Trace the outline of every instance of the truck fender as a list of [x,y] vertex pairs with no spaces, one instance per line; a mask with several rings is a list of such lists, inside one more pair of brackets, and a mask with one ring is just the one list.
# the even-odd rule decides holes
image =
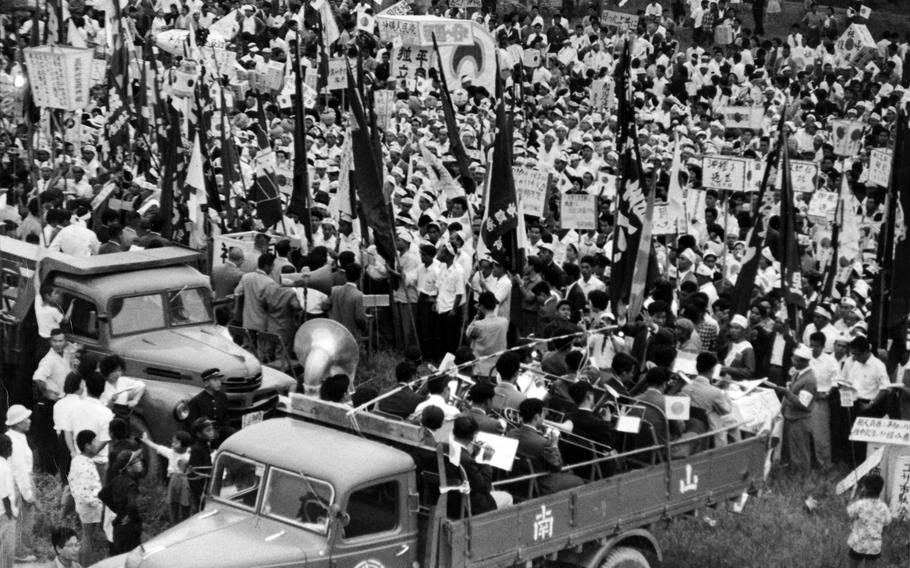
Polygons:
[[634,548],[646,553],[654,554],[658,562],[662,562],[662,553],[656,538],[645,527],[622,532],[616,535],[607,538],[602,545],[593,547],[583,555],[578,564],[585,568],[598,568],[610,551],[619,546],[625,546]]
[[154,442],[164,445],[170,445],[173,435],[179,430],[184,429],[184,425],[175,415],[175,411],[179,405],[188,403],[193,396],[202,390],[198,385],[186,385],[150,380],[145,380],[146,390],[135,410],[135,414],[139,416],[148,428],[150,437]]

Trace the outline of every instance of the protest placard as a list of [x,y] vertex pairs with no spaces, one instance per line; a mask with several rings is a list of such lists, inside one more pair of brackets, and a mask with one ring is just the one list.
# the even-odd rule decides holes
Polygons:
[[264,82],[267,89],[271,91],[279,91],[284,87],[285,69],[285,64],[278,61],[270,61],[264,74]]
[[889,508],[894,518],[900,520],[906,519],[910,514],[910,455],[900,455],[891,459],[887,470],[884,475],[887,483],[887,493],[890,497],[889,502]]
[[624,28],[633,30],[637,27],[639,19],[639,15],[608,10],[604,10],[601,16],[601,26],[609,26],[617,28]]
[[814,223],[825,223],[830,220],[834,220],[834,216],[839,198],[839,194],[835,192],[819,191],[813,194],[809,205],[808,216]]
[[[819,170],[819,165],[814,162],[798,160],[790,160],[790,172],[791,184],[794,192],[800,192],[807,193],[814,192],[817,186]],[[778,168],[774,187],[781,188],[782,184],[782,170]],[[762,162],[754,161],[759,163],[761,169],[753,173],[753,180],[757,172],[758,176],[758,185],[760,185],[761,177],[764,173],[763,169],[764,165]],[[760,188],[756,187],[756,191]]]
[[411,6],[408,0],[402,0],[379,12],[379,15],[394,16],[410,15],[412,11]]
[[375,17],[379,27],[379,36],[385,38],[400,38],[402,46],[432,46],[434,35],[439,46],[472,46],[474,42],[473,28],[470,20],[460,20],[439,18],[428,16],[390,16],[383,14]]
[[23,49],[32,96],[37,106],[71,111],[86,108],[89,102],[89,91],[92,81],[94,50],[86,48],[75,48],[67,46],[41,46]]
[[910,446],[910,421],[884,418],[857,417],[854,423],[849,437],[851,441],[879,443]]
[[862,141],[862,137],[863,123],[859,121],[841,120],[831,120],[832,141],[834,148],[834,153],[839,156],[846,157],[851,157],[858,154]]
[[343,89],[347,87],[347,61],[345,57],[329,58],[327,82],[327,89],[332,90]]
[[391,77],[400,80],[414,79],[418,69],[422,69],[427,70],[432,64],[433,47],[420,47],[405,45],[404,46],[393,48],[391,58]]
[[594,110],[606,110],[613,109],[615,94],[613,81],[608,78],[594,80],[591,85],[591,105]]
[[728,106],[721,109],[723,123],[726,128],[745,128],[757,130],[761,128],[765,109],[761,106]]
[[545,211],[546,199],[549,175],[545,170],[529,167],[513,167],[513,173],[516,192],[522,214],[537,217],[542,217]]
[[387,89],[374,90],[374,107],[377,120],[377,125],[384,130],[388,127],[390,118],[395,108],[395,104],[396,100],[394,91]]
[[525,49],[521,55],[522,59],[522,65],[526,67],[533,68],[540,67],[542,59],[540,50],[534,49]]
[[884,453],[885,447],[881,446],[870,455],[855,469],[836,485],[836,494],[840,495],[852,487],[864,476],[878,466],[882,459]]
[[744,191],[746,186],[746,175],[748,160],[741,158],[718,156],[706,156],[703,161],[703,184],[705,188],[729,191]]
[[656,236],[675,234],[677,233],[677,225],[676,220],[670,220],[669,207],[666,203],[661,203],[654,206],[652,218],[652,234]]
[[466,9],[471,8],[480,8],[481,4],[480,0],[449,0],[449,7],[452,8]]
[[584,194],[564,194],[561,199],[560,218],[562,229],[594,230],[597,230],[596,196]]
[[891,150],[880,148],[876,148],[871,150],[870,154],[868,176],[868,182],[877,185],[884,187],[888,187],[890,182],[891,167],[892,161],[892,154]]

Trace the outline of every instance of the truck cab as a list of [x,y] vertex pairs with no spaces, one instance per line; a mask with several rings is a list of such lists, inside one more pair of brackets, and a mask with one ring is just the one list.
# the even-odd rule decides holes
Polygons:
[[185,522],[153,538],[129,554],[124,565],[131,568],[213,565],[213,552],[220,567],[279,566],[354,568],[413,567],[418,559],[418,503],[414,460],[407,454],[390,446],[311,423],[282,417],[246,428],[225,440],[215,457],[209,491],[202,511]]
[[34,304],[39,287],[48,282],[60,291],[66,320],[63,327],[68,340],[80,344],[88,352],[103,356],[113,352],[125,359],[125,374],[147,381],[146,393],[135,411],[137,429],[148,431],[153,440],[168,441],[187,416],[186,402],[202,388],[201,371],[217,366],[225,375],[224,385],[233,418],[239,426],[244,415],[253,414],[258,418],[276,408],[279,394],[286,394],[296,381],[288,375],[260,364],[256,357],[215,331],[212,314],[212,295],[208,277],[197,270],[200,254],[177,246],[80,258],[60,253],[47,253],[35,245],[0,236],[0,256],[3,260],[4,290],[4,367],[19,366],[13,397],[28,397],[35,358],[28,353],[38,332],[34,325]]

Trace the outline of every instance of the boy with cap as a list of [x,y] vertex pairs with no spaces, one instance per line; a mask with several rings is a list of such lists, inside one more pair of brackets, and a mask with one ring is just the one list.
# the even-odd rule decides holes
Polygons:
[[199,417],[192,422],[191,433],[196,441],[190,449],[190,454],[188,464],[188,476],[191,494],[191,512],[195,512],[200,506],[207,478],[211,471],[212,463],[212,442],[216,436],[213,422],[206,417]]
[[235,429],[229,425],[228,414],[228,400],[222,389],[223,373],[217,368],[211,368],[204,371],[201,375],[204,389],[188,401],[188,415],[185,423],[187,430],[191,431],[193,425],[201,416],[209,419],[214,425],[216,434],[215,438],[219,443],[229,436],[234,433]]
[[143,523],[138,507],[139,491],[137,480],[143,472],[142,451],[138,450],[131,452],[127,450],[122,450],[115,457],[112,467],[116,473],[109,483],[97,494],[100,499],[115,515],[113,522],[113,540],[110,548],[111,556],[129,552],[141,544],[142,527]]

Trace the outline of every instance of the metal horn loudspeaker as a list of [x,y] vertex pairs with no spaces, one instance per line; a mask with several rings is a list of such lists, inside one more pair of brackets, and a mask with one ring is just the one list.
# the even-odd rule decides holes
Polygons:
[[299,328],[295,336],[293,347],[298,360],[303,363],[303,384],[304,394],[318,396],[320,386],[326,377],[336,374],[346,374],[354,383],[359,357],[359,348],[352,334],[343,325],[333,320],[320,318],[308,321]]

